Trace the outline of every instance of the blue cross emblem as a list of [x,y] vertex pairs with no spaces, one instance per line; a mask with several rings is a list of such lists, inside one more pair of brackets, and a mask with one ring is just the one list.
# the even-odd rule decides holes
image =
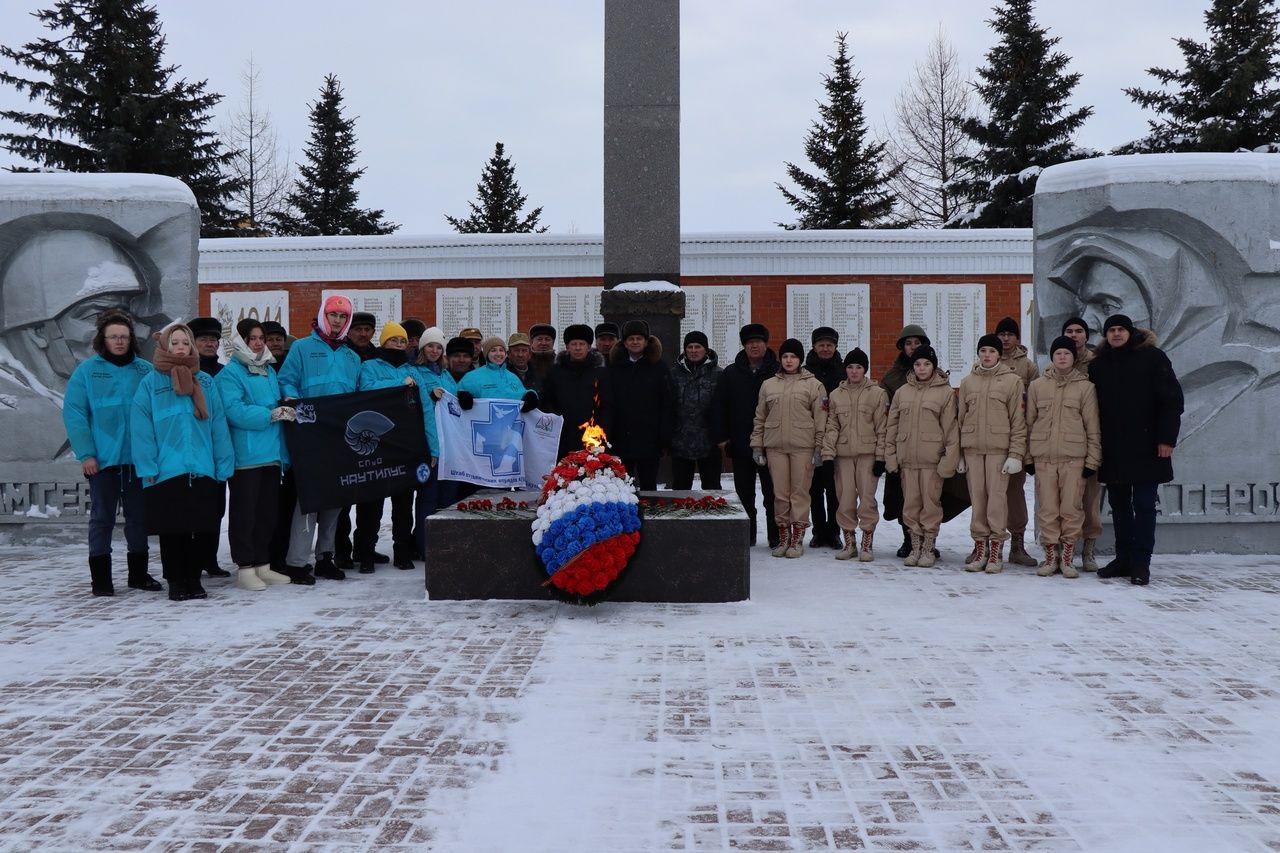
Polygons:
[[520,416],[520,402],[492,401],[490,405],[489,420],[472,422],[472,451],[475,456],[488,458],[492,475],[512,474],[521,469],[522,460],[524,423]]

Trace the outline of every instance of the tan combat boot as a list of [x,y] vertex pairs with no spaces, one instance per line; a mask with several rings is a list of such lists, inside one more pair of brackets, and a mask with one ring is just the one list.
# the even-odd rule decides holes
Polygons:
[[1099,568],[1095,555],[1096,539],[1085,539],[1082,554],[1082,563],[1081,568],[1087,572],[1096,572]]
[[1063,542],[1060,547],[1060,568],[1064,577],[1073,579],[1079,577],[1079,573],[1073,564],[1075,542]]
[[839,560],[849,560],[854,558],[857,553],[857,545],[856,532],[851,530],[842,530],[843,542],[843,548],[834,556]]
[[1044,544],[1045,558],[1037,570],[1037,575],[1043,577],[1050,577],[1058,571],[1058,556],[1057,552],[1058,548],[1058,544]]
[[934,552],[935,536],[926,534],[923,539],[917,565],[921,567],[934,567],[937,560]]
[[874,530],[867,530],[863,532],[860,550],[858,556],[859,561],[864,562],[870,562],[874,559],[873,552]]
[[997,574],[1002,572],[1004,564],[1003,559],[1003,541],[993,539],[989,541],[987,562],[985,568],[985,572],[989,574]]
[[791,525],[788,523],[778,523],[779,537],[779,543],[771,552],[771,556],[780,558],[785,557],[791,543]]
[[786,558],[798,558],[804,554],[804,538],[805,532],[809,526],[807,523],[791,523],[791,542],[785,553]]
[[908,555],[904,560],[904,565],[912,567],[919,565],[921,554],[922,538],[920,534],[910,532],[911,550]]
[[965,570],[969,572],[977,572],[982,571],[987,562],[987,554],[989,544],[987,540],[975,539],[973,551],[965,565]]
[[1008,562],[1012,564],[1029,567],[1033,567],[1037,565],[1037,561],[1025,549],[1022,535],[1011,536]]

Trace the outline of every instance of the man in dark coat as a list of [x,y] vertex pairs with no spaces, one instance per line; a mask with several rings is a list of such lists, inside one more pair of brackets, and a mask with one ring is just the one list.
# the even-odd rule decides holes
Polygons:
[[545,377],[539,399],[540,409],[560,415],[564,418],[558,449],[559,458],[582,448],[582,425],[592,420],[610,436],[612,429],[612,404],[613,398],[609,374],[602,357],[591,349],[593,334],[590,326],[575,324],[566,328],[564,333],[565,351],[558,355]]
[[540,393],[547,374],[556,359],[555,345],[556,339],[556,329],[548,323],[536,323],[531,326],[528,335],[531,347],[531,352],[529,368],[533,373],[533,382],[532,387]]
[[674,390],[669,370],[662,360],[662,344],[658,338],[650,334],[648,324],[641,320],[630,320],[622,325],[621,345],[614,347],[607,362],[613,393],[613,428],[608,431],[614,450],[643,492],[657,489],[657,472],[662,453],[670,448],[675,422]]
[[1183,408],[1183,392],[1168,357],[1157,347],[1153,332],[1135,329],[1129,317],[1117,314],[1104,321],[1105,339],[1087,368],[1097,391],[1102,445],[1102,462],[1098,477],[1106,486],[1116,541],[1116,558],[1098,572],[1099,577],[1129,577],[1134,585],[1147,585],[1150,575],[1150,562],[1155,540],[1157,486],[1173,479],[1172,457],[1179,433]]
[[[810,487],[811,515],[813,533],[810,548],[830,547],[838,550],[842,548],[841,533],[836,518],[839,502],[835,484],[834,461],[815,466]],[[812,347],[803,366],[824,385],[829,396],[846,378],[842,357],[838,350],[839,335],[833,328],[824,326],[813,330],[811,337]]]
[[671,451],[672,489],[691,490],[696,467],[700,476],[701,487],[705,490],[720,490],[723,466],[721,450],[711,441],[710,411],[716,386],[722,372],[718,365],[715,351],[710,349],[708,337],[698,329],[686,334],[682,353],[672,371],[675,392],[676,422]]
[[765,516],[771,520],[766,526],[770,549],[778,546],[777,525],[773,524],[774,500],[773,483],[767,467],[756,465],[753,460],[750,440],[760,388],[765,381],[777,373],[780,366],[776,354],[768,348],[769,330],[761,324],[749,323],[740,329],[739,337],[743,347],[731,365],[725,367],[717,384],[710,413],[713,439],[732,462],[735,490],[750,519],[750,543],[755,546],[757,539],[756,477],[759,477]]

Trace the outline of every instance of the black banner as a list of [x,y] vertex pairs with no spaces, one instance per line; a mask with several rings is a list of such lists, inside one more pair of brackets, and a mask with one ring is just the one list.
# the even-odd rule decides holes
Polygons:
[[371,391],[300,399],[295,402],[296,422],[285,422],[285,437],[295,478],[300,509],[307,513],[380,499],[416,487],[428,479],[428,450],[420,398],[417,387],[402,386]]

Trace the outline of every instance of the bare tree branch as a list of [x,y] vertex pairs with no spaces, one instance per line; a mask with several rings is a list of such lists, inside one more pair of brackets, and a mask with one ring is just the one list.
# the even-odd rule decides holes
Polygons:
[[225,146],[236,153],[227,170],[242,182],[243,189],[233,197],[233,203],[242,215],[238,228],[246,236],[271,236],[273,216],[285,208],[285,198],[292,184],[293,177],[288,148],[281,156],[270,114],[261,104],[261,71],[251,56],[241,74],[243,97],[240,107],[222,129],[221,134]]

